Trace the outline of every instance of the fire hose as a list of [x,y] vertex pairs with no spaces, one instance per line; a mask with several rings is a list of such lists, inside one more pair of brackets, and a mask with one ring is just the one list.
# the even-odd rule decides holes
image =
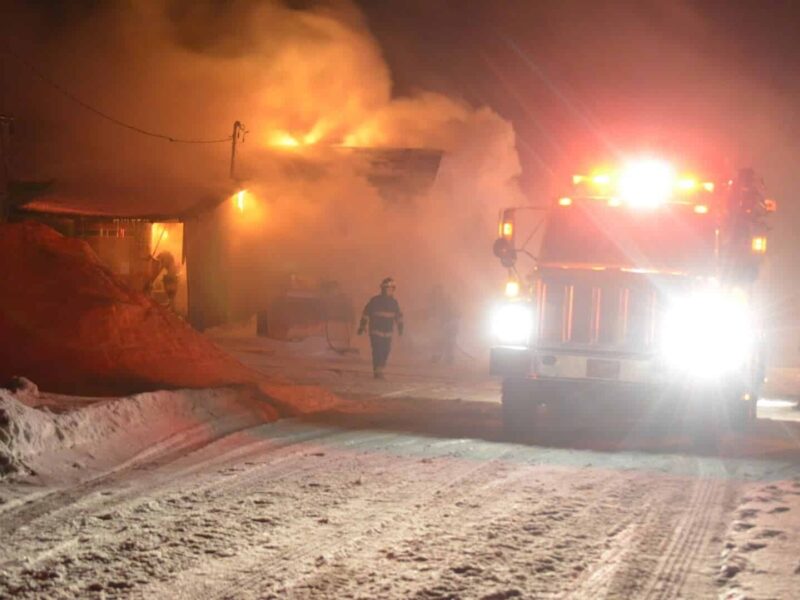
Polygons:
[[333,322],[342,322],[334,319],[327,318],[325,322],[325,332],[326,342],[330,350],[331,350],[341,355],[352,354],[358,354],[359,352],[358,348],[353,348],[350,344],[351,335],[350,334],[351,327],[349,323],[346,324],[346,347],[340,348],[335,346],[331,339],[330,332],[330,324]]

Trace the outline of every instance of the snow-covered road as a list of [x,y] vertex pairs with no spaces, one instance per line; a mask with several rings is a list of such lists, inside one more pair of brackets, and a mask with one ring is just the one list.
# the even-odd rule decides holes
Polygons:
[[[781,513],[800,513],[800,468],[796,460],[698,457],[680,453],[605,452],[551,448],[370,429],[285,420],[237,431],[201,447],[181,452],[174,442],[169,451],[73,486],[41,492],[0,511],[3,545],[0,554],[0,597],[85,597],[204,598],[505,598],[574,597],[711,598],[748,584],[750,558],[774,545],[785,558],[784,544],[797,550],[797,519],[781,522]],[[760,589],[747,596],[790,598],[797,585],[797,553]],[[767,527],[760,524],[760,518],[778,519]]]
[[[503,440],[495,385],[478,374],[453,376],[434,368],[415,374],[398,363],[389,382],[374,382],[358,359],[335,368],[309,357],[289,361],[251,348],[249,353],[309,373],[308,382],[326,381],[353,399],[324,413],[266,423],[252,411],[227,411],[225,426],[217,426],[221,406],[235,406],[230,391],[203,398],[203,410],[176,411],[188,424],[142,451],[125,453],[120,444],[142,444],[142,429],[118,433],[114,444],[72,449],[76,473],[15,479],[0,485],[0,597],[19,598],[570,598],[794,598],[800,586],[800,427],[794,422],[763,420],[751,436],[726,439],[719,450],[695,453],[683,438],[628,430],[600,433],[581,428],[521,445]],[[189,412],[205,426],[190,426]]]

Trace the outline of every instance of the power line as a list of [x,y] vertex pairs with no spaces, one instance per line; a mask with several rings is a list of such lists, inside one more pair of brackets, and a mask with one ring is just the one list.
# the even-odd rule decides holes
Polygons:
[[80,106],[95,115],[123,128],[151,137],[166,140],[173,143],[194,144],[209,144],[226,143],[232,141],[232,136],[216,139],[189,139],[179,138],[147,130],[120,120],[90,105],[49,77],[29,61],[12,50],[5,41],[0,41],[0,46],[6,53],[24,66],[40,80]]

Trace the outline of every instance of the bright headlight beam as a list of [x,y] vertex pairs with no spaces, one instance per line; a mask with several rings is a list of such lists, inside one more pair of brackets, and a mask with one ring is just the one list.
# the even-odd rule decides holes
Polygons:
[[719,291],[712,291],[693,294],[675,301],[664,317],[662,333],[662,352],[669,364],[694,376],[704,378],[721,376],[743,366],[751,354],[755,338],[755,327],[752,315],[745,299],[736,295]]
[[522,303],[508,303],[497,307],[492,314],[491,325],[493,335],[499,343],[507,345],[526,345],[529,341],[533,325],[533,313],[530,305]]

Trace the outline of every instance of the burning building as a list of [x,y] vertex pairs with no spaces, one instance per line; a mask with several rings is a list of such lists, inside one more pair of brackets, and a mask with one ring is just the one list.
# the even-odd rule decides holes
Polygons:
[[[135,290],[147,292],[162,304],[171,306],[199,329],[247,318],[261,312],[263,333],[282,338],[318,333],[324,316],[330,314],[333,293],[336,320],[349,320],[353,308],[342,308],[343,297],[336,268],[312,260],[286,256],[283,235],[270,235],[271,203],[256,191],[270,185],[260,174],[251,172],[247,180],[220,186],[217,194],[192,199],[186,192],[141,189],[138,196],[121,206],[103,190],[84,189],[81,193],[55,183],[41,195],[14,208],[14,220],[38,220],[69,236],[85,239],[106,266]],[[385,205],[407,205],[428,191],[433,184],[443,155],[440,151],[420,149],[365,149],[333,148],[322,162],[295,155],[281,162],[282,176],[323,186],[330,176],[329,171],[347,170],[355,177],[366,180]],[[293,227],[302,233],[305,224],[297,219]],[[331,237],[329,244],[335,246],[341,241]],[[342,202],[355,202],[353,198],[342,198]]]
[[[520,170],[512,125],[490,109],[424,90],[396,98],[388,66],[358,7],[346,3],[293,8],[277,1],[260,3],[142,2],[89,11],[57,26],[61,47],[39,33],[35,17],[18,25],[30,38],[11,41],[28,62],[9,60],[10,74],[21,82],[6,98],[19,114],[12,171],[21,180],[54,179],[52,191],[16,209],[17,218],[41,218],[88,239],[104,259],[139,288],[165,243],[183,247],[170,253],[187,289],[176,294],[176,306],[200,329],[254,315],[304,280],[312,291],[338,283],[338,289],[359,300],[373,293],[379,280],[394,275],[412,313],[434,284],[442,283],[468,301],[479,302],[496,288],[495,266],[484,250],[491,245],[494,219],[499,206],[524,203],[517,181]],[[236,153],[236,180],[229,178],[230,124],[237,118],[247,124],[247,137]],[[167,261],[160,280],[171,270]],[[70,53],[58,51],[68,42]]]
[[165,195],[156,193],[152,190],[141,190],[141,197],[121,205],[108,199],[113,190],[101,190],[80,193],[54,183],[41,191],[38,196],[15,206],[12,213],[12,221],[34,220],[46,224],[64,235],[85,240],[104,265],[134,291],[148,293],[161,304],[170,307],[179,314],[187,316],[189,307],[185,242],[186,224],[195,222],[222,201],[216,198],[197,199],[192,203],[187,195],[169,195],[170,202],[163,202]]

